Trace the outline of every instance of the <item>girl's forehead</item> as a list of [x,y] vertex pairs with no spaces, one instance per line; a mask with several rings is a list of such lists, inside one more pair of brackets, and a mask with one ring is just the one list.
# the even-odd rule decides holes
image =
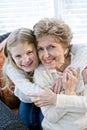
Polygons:
[[13,47],[10,48],[16,47],[14,48],[22,47],[20,48],[27,47],[35,47],[35,44],[33,43],[31,43],[27,41],[23,42],[17,42],[16,45],[15,43]]
[[26,50],[31,50],[31,51],[36,49],[34,44],[30,43],[30,45],[27,41],[26,43],[19,43],[15,45],[17,46],[15,46],[10,49],[11,53],[17,52],[28,51]]

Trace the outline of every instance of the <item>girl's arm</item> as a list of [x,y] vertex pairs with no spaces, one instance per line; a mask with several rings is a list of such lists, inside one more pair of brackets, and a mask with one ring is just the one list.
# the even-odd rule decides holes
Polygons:
[[68,66],[78,69],[76,68],[80,68],[80,72],[82,72],[82,71],[87,64],[87,45],[83,44],[73,44],[71,50],[71,51],[74,56],[74,57],[70,65]]
[[29,96],[28,97],[28,93],[32,92],[37,93],[41,92],[40,91],[40,87],[37,87],[39,86],[35,84],[30,82],[28,78],[26,78],[25,74],[21,71],[20,71],[15,68],[10,64],[8,64],[6,68],[6,73],[7,75],[10,79],[15,85],[15,88],[14,93],[21,101],[29,103],[27,102],[31,102],[31,100]]

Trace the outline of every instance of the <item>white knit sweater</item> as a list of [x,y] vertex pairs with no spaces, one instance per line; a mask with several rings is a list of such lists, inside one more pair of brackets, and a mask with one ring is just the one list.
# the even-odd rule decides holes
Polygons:
[[[19,71],[10,64],[8,64],[6,68],[6,72],[8,76],[12,81],[13,83],[14,81],[15,86],[15,90],[14,92],[17,97],[19,97],[20,100],[27,103],[30,103],[31,101],[29,97],[26,95],[30,92],[35,92],[37,93],[41,91],[39,88],[39,86],[34,83],[32,83],[28,80],[30,79],[27,79],[24,73],[25,72]],[[73,45],[71,52],[72,50],[72,52],[75,56],[70,66],[75,67],[75,68],[79,67],[81,71],[87,64],[87,46],[85,45],[80,45],[78,44],[76,45],[77,44]]]
[[[61,94],[57,96],[57,102],[56,107],[54,106],[47,106],[42,108],[42,110],[44,114],[45,117],[43,121],[43,126],[44,130],[82,130],[85,128],[87,128],[87,118],[85,114],[86,111],[87,113],[87,98],[83,96],[69,96]],[[14,82],[15,86],[15,90],[14,92],[17,97],[19,97],[20,100],[24,102],[31,103],[31,99],[27,96],[29,92],[35,92],[37,93],[42,91],[43,90],[39,87],[42,85],[42,86],[51,84],[55,79],[55,76],[57,79],[58,73],[57,75],[55,70],[55,75],[53,78],[50,73],[50,77],[46,75],[46,71],[45,73],[41,73],[43,67],[38,67],[40,68],[36,70],[35,75],[35,82],[37,83],[31,83],[26,77],[24,73],[24,72],[16,70],[11,64],[8,64],[6,70],[6,72],[9,78]],[[72,62],[71,66],[76,68],[79,67],[81,71],[87,64],[87,46],[83,45],[73,45],[72,49],[72,53],[75,54],[74,60]],[[80,84],[78,88],[77,86],[77,93],[82,94],[84,91],[84,86]],[[45,74],[46,78],[44,78],[43,74]],[[38,76],[38,72],[40,72],[39,74]],[[86,90],[85,93],[87,93]],[[37,80],[36,78],[37,76]]]

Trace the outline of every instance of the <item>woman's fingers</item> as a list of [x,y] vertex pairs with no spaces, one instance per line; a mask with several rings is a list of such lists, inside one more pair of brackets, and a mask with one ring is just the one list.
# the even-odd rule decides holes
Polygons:
[[70,68],[66,71],[73,76],[79,77],[80,71],[80,69],[79,68],[75,69],[74,68]]
[[52,92],[52,90],[48,88],[44,88],[44,91],[39,94],[37,94],[29,93],[28,96],[31,97],[32,102],[34,102],[36,106],[37,104],[39,107],[42,106],[49,105],[47,104],[51,105],[56,103],[56,94]]
[[54,93],[59,94],[61,90],[62,85],[62,81],[61,80],[63,79],[59,78],[55,81],[55,82],[52,87],[54,89],[52,89]]
[[63,81],[62,79],[63,83],[63,88],[65,89],[65,93],[71,95],[69,94],[74,94],[75,92],[75,90],[77,86],[79,79],[79,73],[80,73],[79,69],[76,70],[72,68],[70,68],[70,69],[64,72],[63,75]]
[[84,84],[87,84],[87,65],[84,70],[83,69],[82,73]]

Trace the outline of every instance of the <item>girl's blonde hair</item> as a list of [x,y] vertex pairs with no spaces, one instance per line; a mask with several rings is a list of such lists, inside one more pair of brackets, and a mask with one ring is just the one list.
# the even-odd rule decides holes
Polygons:
[[[3,53],[4,51],[5,58],[6,56],[5,62],[3,66],[3,78],[5,79],[6,83],[4,88],[8,88],[7,87],[9,88],[10,82],[10,80],[8,76],[7,76],[5,71],[6,69],[7,64],[9,64],[9,63],[13,65],[13,67],[16,67],[16,69],[19,69],[12,58],[11,53],[11,49],[20,43],[23,44],[25,44],[27,42],[29,44],[33,44],[35,47],[36,49],[36,41],[33,31],[27,28],[21,28],[14,30],[8,37],[5,45],[4,48]],[[32,79],[32,74],[30,73],[26,75],[28,76],[28,78]]]

